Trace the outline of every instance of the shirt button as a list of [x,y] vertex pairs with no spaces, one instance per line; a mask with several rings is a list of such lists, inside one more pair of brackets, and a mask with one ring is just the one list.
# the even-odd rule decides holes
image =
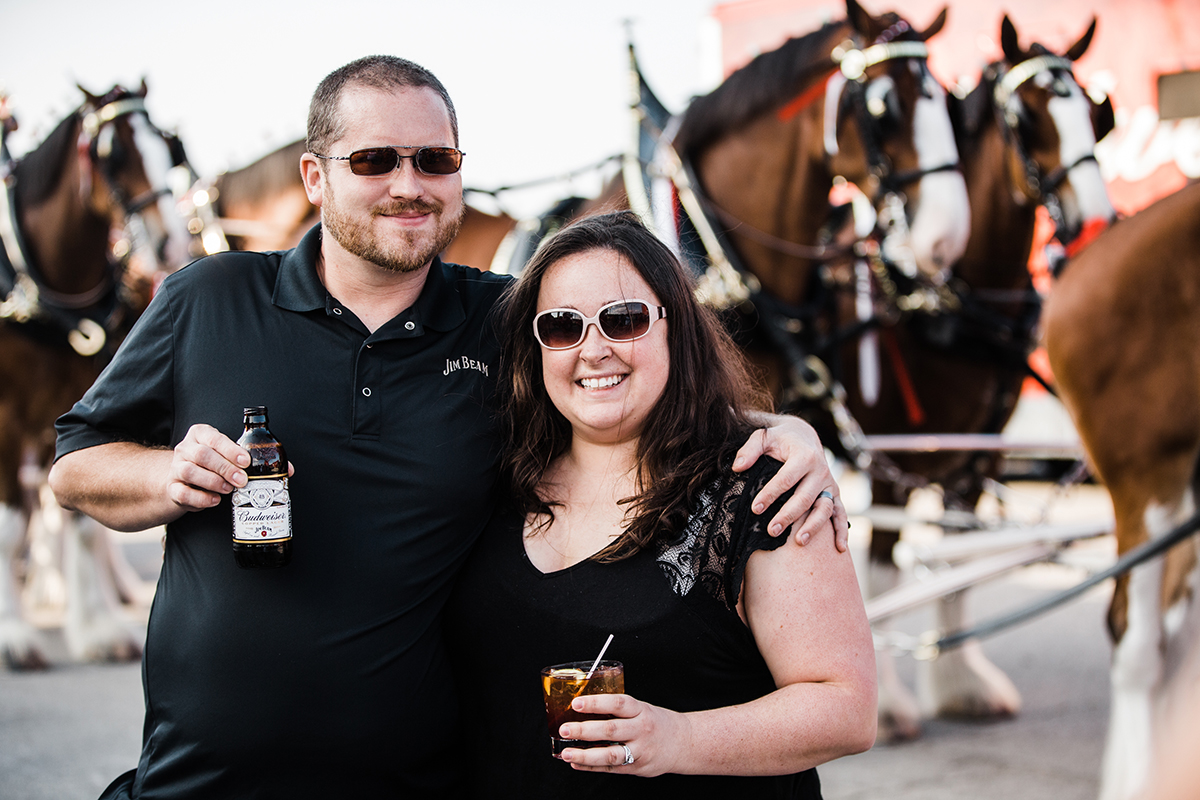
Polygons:
[[332,313],[340,316],[342,313],[341,309],[337,307],[332,308]]
[[409,321],[405,323],[405,328],[410,331],[414,329],[415,328],[415,324],[413,321]]
[[366,397],[370,397],[372,393],[371,389],[368,387],[364,387],[362,391],[363,395]]

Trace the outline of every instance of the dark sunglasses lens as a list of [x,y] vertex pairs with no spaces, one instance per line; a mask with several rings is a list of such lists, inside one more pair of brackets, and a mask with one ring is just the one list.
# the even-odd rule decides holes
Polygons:
[[350,153],[349,164],[352,172],[357,175],[377,176],[389,173],[396,168],[398,161],[398,155],[396,151],[390,148],[371,148]]
[[562,311],[552,311],[540,315],[537,319],[537,331],[540,341],[546,346],[552,348],[565,348],[573,346],[580,341],[583,327],[582,317],[578,312]]
[[436,175],[447,175],[457,173],[461,167],[462,153],[454,148],[438,147],[426,147],[418,150],[416,154],[416,163],[419,170],[427,174]]
[[599,319],[599,323],[603,332],[610,338],[616,340],[629,340],[644,335],[650,327],[650,310],[644,303],[636,302],[625,302],[608,307],[601,312]]

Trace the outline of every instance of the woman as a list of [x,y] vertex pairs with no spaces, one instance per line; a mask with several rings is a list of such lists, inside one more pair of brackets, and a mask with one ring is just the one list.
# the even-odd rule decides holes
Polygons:
[[[735,451],[754,427],[746,416],[755,398],[741,358],[710,312],[697,304],[677,259],[629,212],[586,218],[566,228],[543,246],[504,301],[501,321],[506,352],[500,378],[508,440],[509,504],[494,517],[464,571],[448,612],[453,655],[464,689],[464,759],[475,796],[552,797],[820,797],[816,764],[870,747],[874,740],[876,691],[872,642],[849,554],[836,552],[831,535],[800,547],[769,536],[748,505],[780,464],[765,458],[741,476],[729,470]],[[562,738],[619,742],[615,745],[565,749],[560,760],[551,758],[538,670],[545,665],[593,658],[610,632],[615,637],[605,657],[624,662],[626,694],[576,697],[574,709],[613,718],[562,725]]]

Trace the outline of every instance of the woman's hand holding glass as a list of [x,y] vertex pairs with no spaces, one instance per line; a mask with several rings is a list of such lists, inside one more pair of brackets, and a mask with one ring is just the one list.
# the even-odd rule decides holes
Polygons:
[[[572,708],[582,713],[609,715],[610,719],[565,723],[559,728],[562,738],[617,742],[621,744],[586,749],[570,748],[563,751],[562,758],[576,769],[586,771],[605,771],[649,777],[679,770],[679,754],[686,751],[690,725],[687,715],[642,702],[627,694],[599,694],[579,697],[572,701]],[[628,753],[633,759],[632,764],[626,764]]]

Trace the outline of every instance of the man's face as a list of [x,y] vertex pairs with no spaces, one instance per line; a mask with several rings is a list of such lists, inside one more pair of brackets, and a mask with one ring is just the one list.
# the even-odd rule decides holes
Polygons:
[[[353,175],[346,161],[320,161],[319,186],[310,186],[310,199],[321,207],[323,228],[339,248],[358,258],[392,272],[410,272],[423,268],[454,239],[460,226],[464,210],[461,174],[427,175],[417,170],[412,158],[404,158],[396,170],[381,176]],[[386,90],[348,86],[339,103],[346,134],[321,155],[346,156],[359,149],[386,146],[412,146],[400,153],[411,156],[421,146],[456,147],[446,105],[438,93],[427,87]]]

